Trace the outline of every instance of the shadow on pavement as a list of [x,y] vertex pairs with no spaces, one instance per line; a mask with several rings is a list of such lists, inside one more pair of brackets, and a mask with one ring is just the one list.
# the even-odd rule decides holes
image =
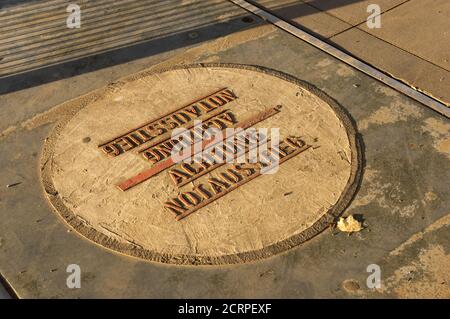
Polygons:
[[[194,45],[219,38],[236,32],[261,25],[262,19],[246,12],[241,13],[223,22],[205,23],[201,20],[194,26],[175,33],[160,34],[153,38],[117,48],[109,48],[105,51],[103,47],[99,46],[99,52],[94,52],[87,56],[68,61],[63,55],[59,62],[51,65],[44,65],[38,68],[26,69],[19,73],[14,73],[0,77],[0,94],[12,92],[75,76],[146,57]],[[319,4],[323,6],[323,0],[315,0],[308,3],[297,1],[298,3],[279,6],[271,6],[271,12],[276,15],[282,16],[286,19],[291,19],[317,12],[309,5]],[[338,1],[326,1],[327,10],[357,2],[362,0],[340,0]],[[15,4],[34,4],[35,0],[7,0],[2,6],[11,6]],[[33,53],[29,60],[33,63]],[[3,65],[0,58],[0,70]],[[70,49],[70,40],[67,45]],[[175,23],[183,23],[178,21]]]

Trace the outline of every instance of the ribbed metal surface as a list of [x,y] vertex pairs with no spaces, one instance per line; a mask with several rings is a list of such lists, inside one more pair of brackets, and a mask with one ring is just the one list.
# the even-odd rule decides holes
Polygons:
[[[240,9],[225,0],[195,0],[191,1],[173,0],[88,0],[69,1],[59,0],[48,0],[46,1],[36,1],[14,5],[9,5],[0,10],[0,77],[64,62],[157,38],[169,36],[181,32],[201,28],[228,19],[241,13]],[[67,27],[66,21],[69,14],[66,10],[69,3],[77,3],[81,9],[81,29],[71,29]]]

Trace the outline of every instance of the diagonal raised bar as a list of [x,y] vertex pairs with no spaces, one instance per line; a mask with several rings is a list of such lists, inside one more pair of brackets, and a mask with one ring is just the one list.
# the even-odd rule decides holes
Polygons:
[[[143,182],[156,175],[162,171],[176,164],[171,157],[144,171],[133,177],[116,185],[120,190],[125,191]],[[235,126],[235,128],[240,128],[245,129],[254,125],[280,112],[280,110],[277,106],[277,108],[271,108],[262,112],[251,118]],[[192,145],[194,150],[200,143],[202,147],[201,149],[202,151],[207,147],[213,146],[218,143],[212,143],[208,140],[209,141],[203,141]],[[190,156],[195,154],[190,153],[181,158],[185,159]]]

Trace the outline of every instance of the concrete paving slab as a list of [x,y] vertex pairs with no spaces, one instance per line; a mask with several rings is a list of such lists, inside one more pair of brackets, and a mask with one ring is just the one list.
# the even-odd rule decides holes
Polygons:
[[[444,104],[450,105],[448,89],[450,78],[448,63],[450,59],[448,46],[449,40],[449,3],[445,1],[399,1],[377,2],[381,9],[381,14],[382,27],[378,29],[371,29],[366,25],[366,20],[369,15],[367,8],[371,1],[319,1],[303,1],[308,5],[321,10],[323,14],[317,14],[317,19],[322,20],[324,28],[316,28],[316,33],[325,38],[329,38],[330,42],[365,62],[387,73],[413,87],[435,98]],[[337,18],[354,28],[347,28],[336,34],[328,36],[338,29],[332,27],[328,28],[325,22],[331,16]],[[294,16],[291,12],[284,12],[279,10],[278,16],[302,27],[308,27],[301,21],[293,22]],[[267,10],[273,10],[270,3],[265,5],[259,1]]]
[[[365,221],[365,229],[350,236],[330,228],[311,240],[286,252],[257,262],[230,266],[181,266],[167,265],[124,256],[96,245],[77,234],[51,209],[41,186],[39,159],[44,142],[54,127],[67,113],[67,109],[44,104],[46,93],[30,88],[2,95],[2,99],[14,101],[16,94],[21,93],[42,102],[35,104],[36,110],[23,115],[24,120],[0,137],[0,159],[2,166],[0,177],[0,271],[22,298],[93,298],[105,297],[190,298],[251,297],[256,298],[347,297],[449,297],[448,266],[450,244],[448,239],[450,198],[449,181],[449,121],[431,110],[273,26],[257,24],[251,29],[246,28],[176,53],[157,62],[150,57],[139,61],[140,67],[158,70],[171,66],[205,62],[251,64],[277,70],[306,81],[330,96],[345,109],[354,121],[363,144],[364,164],[363,176],[357,193],[343,215],[362,215]],[[376,263],[381,267],[382,288],[373,290],[366,286],[367,266]],[[81,289],[69,289],[66,284],[69,264],[78,264],[81,269]],[[74,96],[67,90],[58,90],[60,82],[76,84],[75,79],[67,78],[47,84],[63,100]],[[122,75],[135,72],[136,64],[125,63],[114,67]],[[109,72],[92,71],[99,81],[110,82]],[[80,83],[92,79],[86,72],[76,79]]]
[[313,33],[327,38],[342,32],[351,27],[351,25],[329,14],[301,1],[285,0],[281,1],[275,0],[258,0],[254,2],[270,10],[276,15],[289,20],[296,25],[301,26]]
[[353,28],[329,39],[337,46],[345,49],[349,49],[354,56],[389,73],[394,77],[403,81],[445,103],[449,104],[450,98],[450,92],[448,89],[450,86],[450,73],[444,69],[388,43],[357,28]]
[[358,27],[383,40],[442,68],[450,72],[450,2],[443,0],[411,0],[388,12],[382,14],[381,18],[382,28],[369,29],[365,23]]
[[[367,12],[367,7],[375,1],[363,0],[335,0],[331,1],[325,0],[303,0],[303,1],[316,8],[326,12],[354,26],[365,22],[370,13]],[[409,0],[379,0],[375,2],[381,7],[383,13],[387,11],[408,1]]]

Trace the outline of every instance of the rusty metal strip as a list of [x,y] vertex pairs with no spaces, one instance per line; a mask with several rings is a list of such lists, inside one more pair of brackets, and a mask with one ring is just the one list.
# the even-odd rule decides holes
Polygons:
[[[147,180],[161,172],[176,164],[171,157],[161,162],[149,169],[144,171],[133,177],[125,181],[118,184],[117,186],[120,190],[125,191]],[[209,141],[204,141],[191,145],[193,149],[200,144],[202,144],[202,150]],[[192,152],[189,154],[181,157],[181,161],[191,156]]]
[[[204,201],[198,205],[193,209],[185,212],[177,216],[176,219],[178,221],[186,217],[203,207],[218,199],[234,190],[261,175],[261,169],[257,172],[246,179],[244,179],[237,183],[233,185],[229,188],[213,197]],[[313,145],[306,145],[298,149],[292,153],[288,155],[283,158],[281,158],[279,164],[281,164],[305,151],[309,149]]]
[[[156,175],[162,171],[170,167],[176,163],[171,159],[173,158],[168,158],[149,169],[144,171],[133,177],[127,180],[116,185],[120,190],[125,191],[143,182]],[[244,129],[254,125],[280,112],[280,108],[270,108],[243,122],[234,128],[242,128]],[[193,145],[194,150],[201,143],[202,148],[201,149],[202,151],[206,148],[214,145],[220,142],[212,143],[208,139],[208,141],[199,142]],[[197,154],[190,154],[186,155],[184,159],[190,156],[194,156]]]

